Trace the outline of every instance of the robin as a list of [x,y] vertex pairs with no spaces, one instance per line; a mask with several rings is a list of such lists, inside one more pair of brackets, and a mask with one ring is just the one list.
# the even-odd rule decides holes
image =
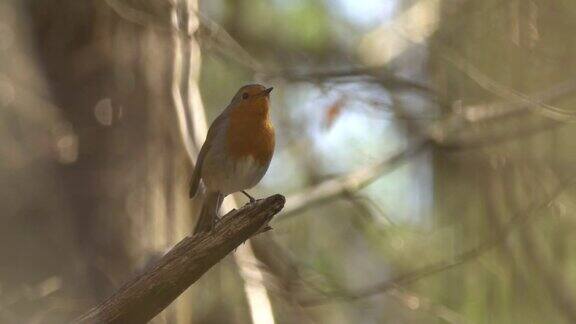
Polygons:
[[248,197],[251,203],[256,200],[244,190],[254,187],[262,179],[268,168],[274,151],[275,141],[274,129],[269,117],[270,93],[273,88],[267,88],[258,84],[250,84],[240,88],[227,107],[214,121],[208,131],[206,139],[200,151],[190,183],[190,198],[194,197],[198,191],[201,178],[206,188],[206,194],[194,233],[207,232],[214,230],[217,219],[217,215],[223,200],[228,195],[240,191]]

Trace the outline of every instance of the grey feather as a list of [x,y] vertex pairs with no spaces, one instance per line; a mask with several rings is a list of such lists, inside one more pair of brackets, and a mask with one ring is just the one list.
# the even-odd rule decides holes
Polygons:
[[228,114],[228,107],[224,112],[219,115],[214,121],[208,131],[206,139],[199,153],[196,163],[189,185],[190,188],[189,193],[189,198],[194,198],[197,194],[200,182],[202,171],[202,167],[207,153],[210,149],[213,144],[214,140],[221,131],[225,121]]

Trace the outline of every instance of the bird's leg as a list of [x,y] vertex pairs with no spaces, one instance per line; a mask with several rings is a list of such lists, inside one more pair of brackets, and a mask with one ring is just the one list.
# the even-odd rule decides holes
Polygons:
[[210,231],[213,235],[215,232],[215,230],[216,226],[220,219],[218,210],[216,210],[212,218],[211,223]]
[[216,233],[216,226],[220,221],[220,216],[219,218],[217,214],[213,219],[212,217],[212,224],[210,224],[210,233],[213,235],[217,234]]
[[253,203],[257,200],[245,191],[243,189],[241,192],[249,199],[250,203]]
[[215,233],[215,229],[217,222],[218,217],[216,216],[212,218],[211,226],[210,229],[210,233],[214,235]]
[[212,234],[216,233],[215,232],[216,225],[220,222],[220,212],[221,206],[225,197],[221,194],[219,194],[217,199],[218,199],[215,210],[214,211],[214,217],[212,218],[211,229]]

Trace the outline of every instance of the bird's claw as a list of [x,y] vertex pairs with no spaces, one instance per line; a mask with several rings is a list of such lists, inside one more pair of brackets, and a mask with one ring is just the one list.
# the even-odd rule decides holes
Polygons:
[[215,235],[216,231],[215,229],[217,225],[221,220],[220,217],[217,216],[213,218],[210,230],[210,233],[213,235]]
[[241,192],[249,199],[249,203],[253,203],[257,200],[245,191],[243,189]]

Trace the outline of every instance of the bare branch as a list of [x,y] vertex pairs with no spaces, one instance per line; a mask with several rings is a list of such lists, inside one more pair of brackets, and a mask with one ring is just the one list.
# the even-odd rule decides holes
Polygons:
[[280,220],[286,219],[306,209],[325,202],[336,197],[352,192],[356,191],[370,184],[384,173],[393,169],[399,164],[403,162],[407,159],[423,151],[432,142],[429,138],[418,142],[412,145],[406,149],[396,153],[379,163],[375,165],[357,170],[340,178],[331,179],[321,183],[316,186],[300,192],[288,198],[285,210],[279,217]]
[[372,83],[377,83],[390,90],[415,90],[430,94],[435,94],[435,91],[425,84],[395,75],[392,71],[389,71],[380,66],[360,66],[356,67],[352,66],[351,67],[329,70],[307,71],[299,71],[292,69],[269,73],[268,78],[280,77],[290,81],[303,82],[334,82],[350,80],[355,81],[361,80]]
[[507,131],[501,134],[491,134],[488,136],[476,138],[469,140],[444,143],[442,145],[438,145],[438,148],[448,151],[457,151],[459,152],[483,148],[501,144],[511,141],[517,141],[521,139],[526,139],[532,136],[538,135],[544,132],[557,129],[564,126],[568,125],[568,124],[549,119],[534,125],[523,126],[519,129],[511,132]]
[[[478,139],[467,143],[453,143],[448,140],[458,133],[466,129],[471,117],[467,114],[455,113],[431,126],[427,136],[412,146],[389,157],[377,164],[353,172],[342,177],[325,181],[315,186],[288,197],[285,211],[278,219],[286,219],[302,211],[347,193],[356,191],[370,184],[383,174],[393,169],[408,158],[418,154],[429,145],[433,144],[440,148],[450,150],[457,150],[472,149],[497,144],[503,141],[514,139],[520,136],[530,135],[563,125],[555,120],[547,122],[509,134],[494,135],[490,137]],[[535,98],[540,101],[547,100],[556,100],[574,92],[576,88],[576,80],[570,80],[554,86],[547,90],[537,94]],[[535,103],[522,101],[524,102],[500,103],[489,105],[494,108],[498,107],[500,112],[515,113],[529,109]],[[482,122],[506,116],[505,114],[483,114],[474,118],[474,122]],[[474,110],[479,109],[485,106],[475,106]]]
[[284,206],[285,198],[280,195],[275,195],[230,212],[221,219],[213,233],[205,233],[185,238],[160,259],[156,264],[122,287],[104,302],[77,319],[74,323],[146,323],[165,308],[186,289],[195,282],[216,263],[248,239],[266,227],[268,223]]
[[[538,244],[536,233],[533,227],[525,227],[520,232],[521,246],[531,267],[542,281],[549,292],[554,305],[561,313],[565,317],[567,321],[572,323],[576,322],[576,297],[570,287],[568,277],[549,258],[547,254],[542,248],[542,244]],[[519,187],[516,196],[512,190],[504,190],[505,203],[514,209],[519,204],[518,195],[528,195],[533,194],[537,196],[545,194],[545,183],[543,178],[526,176],[519,173],[518,176],[525,181],[525,184]],[[501,187],[504,187],[504,177],[501,180]],[[534,190],[534,188],[540,188],[540,190]],[[533,277],[529,280],[537,279]],[[526,174],[530,171],[525,170]]]
[[482,88],[517,105],[522,105],[542,115],[555,120],[563,122],[574,122],[576,119],[576,111],[569,111],[553,106],[514,89],[509,88],[497,82],[483,73],[469,62],[453,51],[445,47],[437,49],[442,57],[459,69],[475,82]]
[[405,307],[406,307],[414,311],[418,310],[439,318],[448,323],[455,324],[460,324],[471,323],[464,316],[441,304],[434,302],[427,298],[405,289],[392,289],[387,295],[394,298]]
[[[338,178],[325,181],[315,186],[288,197],[285,212],[278,218],[281,220],[286,219],[304,210],[326,202],[347,193],[356,191],[370,184],[383,174],[393,169],[408,158],[414,156],[431,144],[450,150],[460,150],[477,148],[497,144],[503,141],[514,139],[518,136],[532,135],[561,125],[556,119],[509,134],[503,134],[480,139],[467,143],[452,143],[448,140],[467,128],[470,122],[484,122],[496,119],[531,109],[540,102],[559,99],[573,93],[576,89],[576,79],[563,82],[530,97],[537,102],[526,100],[520,101],[516,100],[463,108],[461,113],[454,113],[430,127],[430,131],[416,144],[387,158],[375,165],[364,168]],[[361,69],[337,73],[326,72],[319,75],[323,77],[337,77],[345,75],[354,75],[358,73],[368,73]],[[487,109],[492,113],[481,113]]]
[[302,306],[315,306],[327,303],[337,299],[354,300],[368,297],[386,292],[404,285],[409,284],[438,273],[443,272],[476,259],[492,249],[504,243],[514,229],[527,221],[530,216],[548,206],[569,186],[574,183],[574,177],[573,177],[557,186],[551,194],[542,201],[530,204],[527,208],[517,212],[503,228],[502,230],[495,234],[495,237],[486,240],[475,247],[468,250],[449,259],[439,261],[402,274],[392,279],[384,281],[378,284],[356,290],[340,291],[329,293],[324,293],[322,297],[313,298],[301,301]]
[[[510,116],[513,116],[523,112],[530,108],[534,104],[524,101],[520,102],[516,101],[511,102],[506,100],[491,103],[487,103],[467,106],[462,109],[462,113],[466,122],[485,122]],[[530,98],[536,102],[548,102],[558,100],[574,94],[576,91],[576,79],[570,79],[554,85],[542,91],[529,95]]]

